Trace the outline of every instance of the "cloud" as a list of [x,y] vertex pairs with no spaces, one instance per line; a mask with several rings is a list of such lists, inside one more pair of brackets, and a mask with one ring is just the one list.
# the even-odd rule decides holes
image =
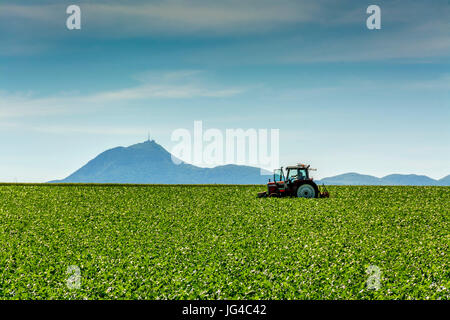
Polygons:
[[309,39],[302,36],[294,36],[282,37],[265,42],[257,41],[249,41],[245,43],[227,44],[204,49],[188,58],[189,63],[215,64],[218,60],[223,65],[229,66],[246,64],[250,65],[269,64],[300,64],[346,62],[359,62],[395,60],[399,63],[424,62],[435,62],[441,59],[448,59],[450,52],[450,34],[443,29],[432,32],[420,32],[420,28],[413,28],[408,31],[392,31],[380,30],[378,34],[370,34],[370,30],[363,34],[344,34],[339,37],[330,37],[325,33],[322,38]]
[[140,127],[104,126],[83,126],[77,125],[73,126],[63,125],[44,125],[42,126],[34,126],[28,127],[28,130],[39,132],[57,134],[78,134],[101,135],[117,135],[122,136],[126,135],[137,136],[145,134],[148,130],[148,128]]
[[[278,0],[231,0],[225,1],[185,0],[166,0],[164,1],[100,1],[77,1],[82,13],[82,29],[87,30],[87,36],[107,38],[130,37],[149,35],[157,36],[164,35],[183,35],[252,34],[285,27],[294,23],[305,22],[310,22],[320,15],[320,4],[312,1]],[[0,4],[0,17],[6,25],[8,31],[13,33],[30,34],[36,34],[33,30],[37,28],[40,33],[45,30],[46,34],[40,34],[41,37],[68,35],[65,29],[66,7],[72,3],[68,1],[38,1],[23,3],[12,1]]]
[[149,34],[187,34],[191,33],[224,34],[234,33],[251,34],[274,29],[278,29],[293,23],[312,21],[319,13],[320,9],[317,3],[309,1],[277,0],[279,1],[263,0],[193,1],[170,0],[161,2],[138,2],[124,4],[119,2],[93,3],[86,5],[86,14],[98,17],[96,25],[99,29],[108,28],[112,21],[120,21],[123,28],[119,33]]
[[160,73],[161,72],[145,72],[133,77],[142,83],[133,87],[111,91],[100,92],[83,98],[85,102],[98,102],[121,101],[151,99],[183,99],[211,97],[221,98],[234,96],[244,92],[247,88],[236,87],[228,88],[230,87],[215,86],[210,83],[206,85],[200,70],[179,70]]
[[115,101],[160,98],[170,98],[181,99],[201,97],[226,97],[233,96],[242,92],[242,89],[234,89],[214,90],[188,85],[178,86],[143,85],[136,87],[120,90],[105,92],[90,96],[83,99],[90,102]]
[[[94,1],[75,1],[82,9],[83,26],[91,33],[104,37],[181,34],[213,35],[220,34],[251,34],[283,29],[287,26],[309,23],[333,27],[352,24],[365,25],[367,3],[362,3],[358,0],[345,0],[337,2],[332,0],[225,0],[221,1],[201,0],[152,0],[148,1],[138,0],[121,1],[117,0],[98,0]],[[9,29],[16,28],[23,31],[29,29],[30,25],[46,26],[49,32],[67,33],[64,27],[67,15],[64,9],[74,1],[44,0],[30,2],[9,0],[0,5],[0,17],[7,22],[13,22]],[[427,22],[448,23],[448,3],[444,1],[436,1],[432,4],[425,1],[380,1],[379,5],[382,9],[383,24],[401,23],[411,25],[421,24]],[[17,19],[26,25],[14,23]]]
[[59,96],[41,98],[29,93],[14,93],[0,92],[0,118],[22,117],[27,116],[39,116],[53,114],[60,114],[67,113],[69,106],[73,107],[76,102],[72,99],[67,99]]
[[[193,49],[182,59],[203,63],[275,63],[299,63],[365,61],[374,61],[386,59],[410,59],[448,56],[450,49],[450,36],[449,7],[447,1],[379,1],[382,12],[382,30],[368,31],[365,27],[367,2],[347,0],[338,2],[323,0],[314,1],[300,0],[227,0],[221,1],[199,0],[132,1],[98,0],[94,1],[77,1],[82,10],[82,29],[80,33],[71,33],[73,41],[102,41],[151,37],[170,39],[187,38],[193,39],[217,37],[231,37],[237,41]],[[65,8],[72,2],[47,0],[30,3],[11,1],[0,4],[0,28],[4,39],[0,51],[0,55],[29,55],[57,49],[57,40],[67,40],[69,32],[65,27]],[[154,88],[155,94],[159,94],[160,88]]]
[[118,90],[104,91],[88,95],[73,94],[61,93],[58,95],[47,97],[38,97],[32,93],[12,93],[0,91],[0,119],[5,118],[70,114],[86,113],[98,111],[100,109],[109,107],[113,104],[117,104],[126,103],[133,100],[170,99],[218,98],[232,97],[241,93],[247,90],[247,88],[229,87],[215,86],[210,83],[206,84],[201,78],[195,78],[194,76],[202,73],[199,71],[188,70],[188,71],[181,70],[181,71],[161,73],[145,73],[138,76],[143,82],[135,86]]
[[443,35],[427,36],[416,36],[413,42],[400,33],[397,34],[390,34],[383,37],[362,39],[357,37],[352,37],[338,41],[322,42],[305,49],[279,57],[280,63],[306,63],[329,62],[350,62],[373,61],[378,61],[394,59],[411,59],[413,60],[426,58],[446,56],[450,51],[450,36]]
[[[140,136],[144,137],[147,133],[149,128],[140,126],[126,127],[120,125],[116,126],[94,125],[62,125],[46,124],[36,125],[17,122],[0,122],[0,131],[9,131],[32,132],[56,134],[60,135],[63,134],[77,134],[100,135],[135,136]],[[158,131],[163,131],[165,128],[158,128]],[[152,126],[152,130],[158,127]]]

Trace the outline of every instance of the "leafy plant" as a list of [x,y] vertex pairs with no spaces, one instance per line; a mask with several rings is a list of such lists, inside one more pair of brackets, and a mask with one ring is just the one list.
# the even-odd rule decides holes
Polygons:
[[[2,185],[0,189],[0,298],[7,299],[279,299],[448,299],[450,282],[449,261],[449,219],[450,187],[388,187],[376,186],[329,187],[332,197],[328,199],[258,199],[254,196],[261,186],[103,186],[81,185],[62,186],[40,185]],[[378,276],[379,289],[367,285],[369,276]],[[68,281],[79,281],[79,286],[68,286]],[[79,279],[73,274],[71,270],[79,270]],[[371,270],[379,270],[379,275],[370,275]]]

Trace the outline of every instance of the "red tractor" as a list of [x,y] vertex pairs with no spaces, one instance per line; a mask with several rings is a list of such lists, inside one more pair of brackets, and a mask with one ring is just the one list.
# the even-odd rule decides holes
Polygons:
[[329,194],[324,185],[320,189],[310,176],[309,172],[317,170],[310,168],[310,165],[298,164],[299,165],[286,167],[286,177],[284,174],[283,167],[274,171],[273,182],[269,179],[267,186],[267,191],[258,193],[258,198],[267,197],[283,197],[287,196],[291,197],[312,198],[328,198]]

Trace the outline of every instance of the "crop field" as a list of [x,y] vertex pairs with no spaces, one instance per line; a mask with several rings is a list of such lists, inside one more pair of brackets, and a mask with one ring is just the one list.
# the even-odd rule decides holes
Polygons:
[[0,190],[0,299],[294,299],[449,299],[450,187],[329,187],[331,199],[268,198],[257,200],[255,192],[265,190],[262,186],[97,186],[1,185]]

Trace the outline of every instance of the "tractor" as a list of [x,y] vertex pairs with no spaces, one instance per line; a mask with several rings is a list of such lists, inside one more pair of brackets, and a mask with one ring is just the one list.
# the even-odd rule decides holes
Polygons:
[[269,179],[267,186],[267,191],[257,193],[257,198],[270,197],[287,197],[312,198],[329,198],[329,193],[323,184],[320,189],[310,176],[310,171],[317,171],[314,169],[310,168],[310,165],[298,164],[298,165],[286,167],[286,175],[284,174],[283,167],[279,169],[274,170],[273,178],[273,182]]

